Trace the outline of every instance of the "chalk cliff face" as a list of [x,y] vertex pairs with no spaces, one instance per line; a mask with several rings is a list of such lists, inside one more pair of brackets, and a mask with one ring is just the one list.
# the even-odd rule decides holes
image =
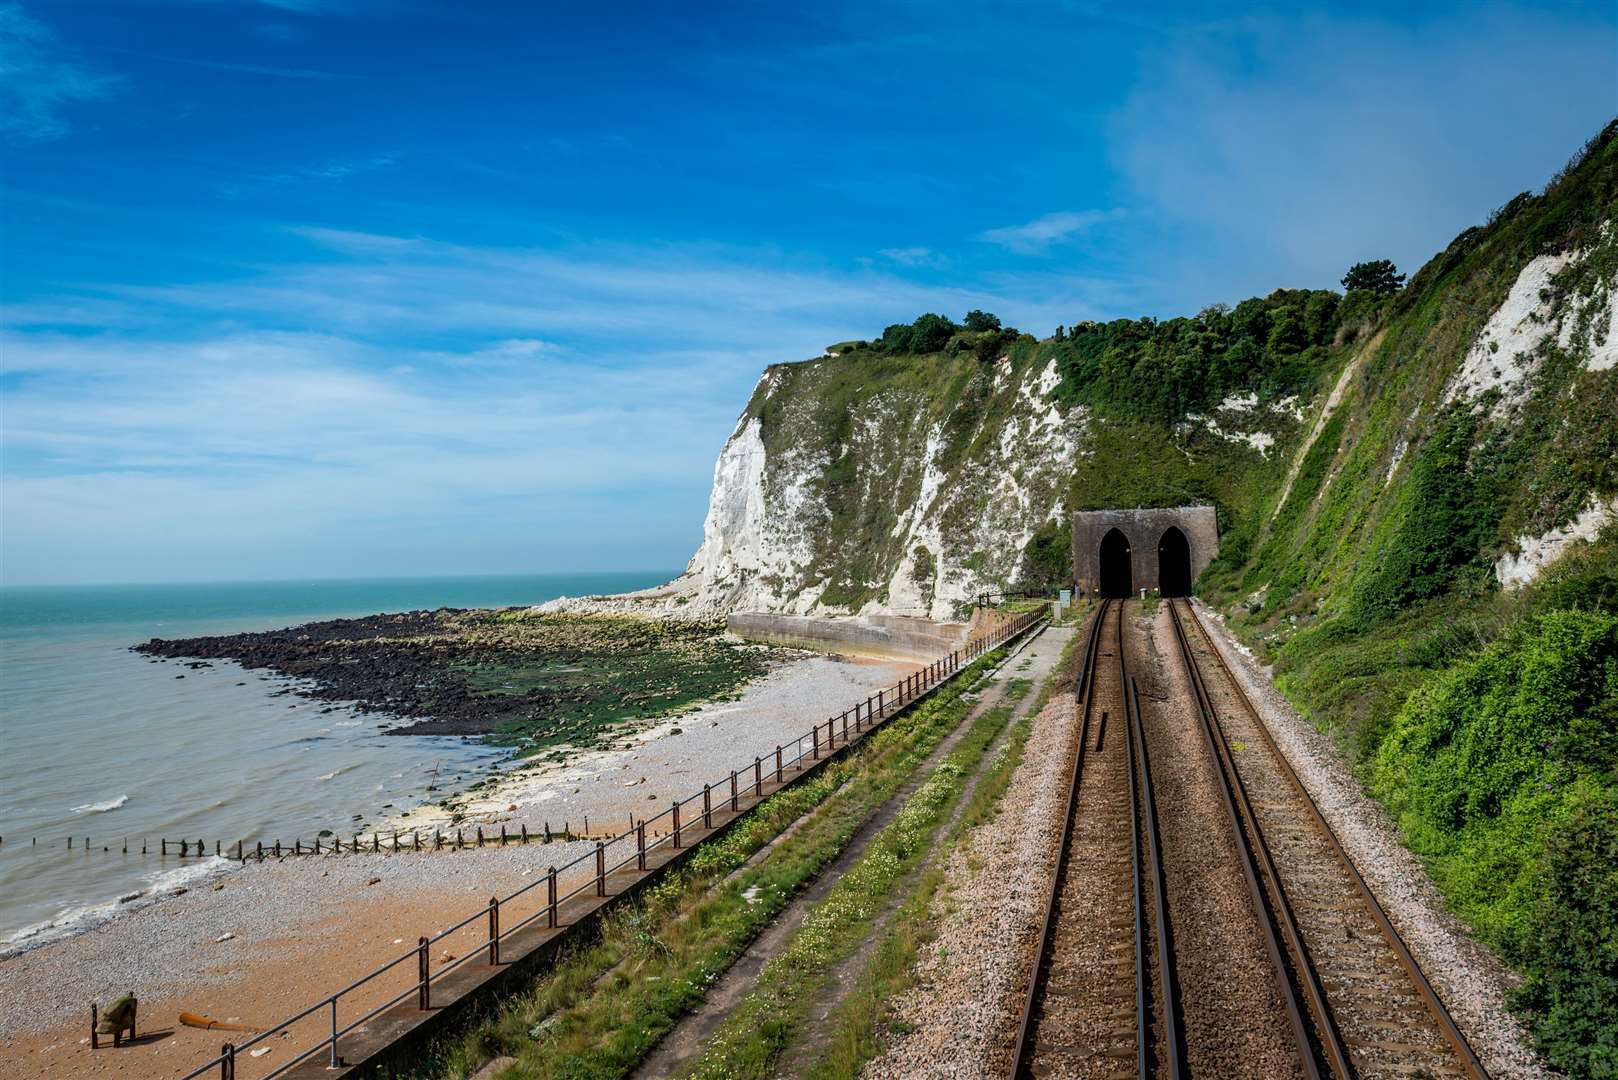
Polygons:
[[664,587],[589,604],[664,615],[709,616],[742,610],[824,615],[891,613],[946,619],[959,615],[981,589],[1000,588],[1016,578],[1024,547],[1036,529],[1061,517],[1071,464],[1086,441],[1083,408],[1064,409],[1050,400],[1057,381],[1054,365],[1015,364],[1009,357],[985,364],[970,356],[903,357],[877,362],[829,357],[767,369],[716,464],[701,546],[682,575]]

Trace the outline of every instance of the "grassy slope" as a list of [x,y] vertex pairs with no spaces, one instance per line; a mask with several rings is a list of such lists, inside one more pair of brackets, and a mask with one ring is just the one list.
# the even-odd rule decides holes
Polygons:
[[1524,265],[1538,255],[1578,248],[1590,256],[1555,282],[1555,302],[1612,288],[1618,233],[1599,226],[1618,215],[1618,146],[1609,127],[1579,165],[1540,196],[1515,199],[1486,227],[1467,231],[1417,275],[1384,318],[1383,332],[1366,348],[1342,406],[1307,453],[1290,496],[1276,515],[1263,497],[1254,500],[1234,531],[1252,540],[1240,559],[1222,558],[1201,583],[1206,594],[1235,612],[1234,627],[1276,664],[1282,688],[1317,724],[1337,736],[1372,789],[1391,809],[1457,910],[1530,979],[1522,996],[1547,1054],[1576,1076],[1618,1076],[1618,786],[1615,781],[1618,675],[1616,540],[1610,534],[1521,592],[1501,592],[1490,565],[1522,535],[1537,535],[1574,517],[1590,497],[1618,494],[1618,371],[1585,371],[1579,351],[1546,350],[1526,403],[1496,419],[1488,409],[1441,408],[1442,389]]

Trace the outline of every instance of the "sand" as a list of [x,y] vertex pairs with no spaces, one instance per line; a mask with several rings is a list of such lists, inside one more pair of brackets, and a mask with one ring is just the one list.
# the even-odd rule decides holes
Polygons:
[[[222,1043],[252,1037],[183,1027],[176,1020],[182,1010],[267,1028],[413,947],[415,942],[482,908],[491,894],[505,895],[592,848],[588,841],[476,849],[291,858],[224,870],[219,876],[81,934],[0,961],[0,1041],[8,1079],[106,1074],[136,1078],[181,1076],[218,1052]],[[582,831],[586,815],[596,836],[623,829],[631,816],[649,817],[712,780],[896,680],[915,666],[808,656],[777,668],[746,690],[738,701],[707,706],[625,740],[628,748],[589,752],[566,764],[514,771],[469,801],[461,827],[471,836],[473,826],[528,824],[536,835],[547,821]],[[140,1043],[92,1053],[88,1044],[88,1007],[133,990],[140,1000]],[[290,1036],[268,1039],[269,1053],[237,1064],[242,1079],[261,1075],[320,1038],[331,1021],[325,1012],[301,1023]],[[344,1025],[415,981],[414,957],[343,1006],[338,1020]],[[475,948],[485,931],[478,923],[433,948],[434,965]],[[438,808],[419,808],[396,822],[407,830],[448,826],[448,814]]]

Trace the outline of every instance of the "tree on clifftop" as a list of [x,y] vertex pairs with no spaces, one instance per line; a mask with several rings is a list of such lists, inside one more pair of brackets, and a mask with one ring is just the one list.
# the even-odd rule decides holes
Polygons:
[[982,332],[999,330],[1002,324],[1000,319],[995,315],[979,310],[972,310],[967,313],[964,320],[965,329],[974,332]]
[[1397,272],[1395,264],[1389,260],[1383,259],[1354,264],[1340,281],[1347,291],[1365,290],[1378,296],[1391,296],[1405,284],[1406,276]]

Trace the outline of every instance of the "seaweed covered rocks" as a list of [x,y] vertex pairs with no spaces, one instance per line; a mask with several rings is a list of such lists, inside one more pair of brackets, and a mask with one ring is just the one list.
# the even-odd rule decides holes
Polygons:
[[353,702],[363,710],[389,713],[409,722],[389,730],[398,734],[491,735],[499,741],[532,749],[561,744],[596,745],[618,725],[674,712],[694,703],[730,697],[767,668],[773,652],[725,639],[721,623],[654,621],[628,617],[538,614],[525,608],[493,610],[438,609],[323,621],[279,630],[177,640],[152,639],[133,650],[158,658],[224,659],[308,681],[300,692],[319,700]]

